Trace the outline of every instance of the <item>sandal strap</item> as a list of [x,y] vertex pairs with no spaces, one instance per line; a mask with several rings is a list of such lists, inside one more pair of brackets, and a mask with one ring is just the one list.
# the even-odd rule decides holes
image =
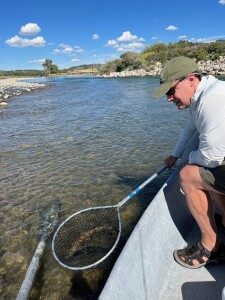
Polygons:
[[[196,268],[196,269],[205,265],[212,262],[217,262],[221,260],[225,260],[225,246],[222,242],[216,251],[212,252],[211,252],[203,246],[201,242],[199,242],[199,243],[191,247],[187,247],[183,249],[177,250],[174,251],[174,258],[179,264],[188,268]],[[194,265],[193,262],[194,260],[198,261],[199,265]],[[204,257],[208,258],[208,260],[204,262]]]
[[205,257],[209,259],[211,255],[211,252],[204,247],[201,242],[200,242],[195,245],[189,248],[188,247],[184,249],[180,250],[177,250],[177,253],[181,260],[189,265],[193,265],[193,260],[197,260],[200,265],[205,264],[205,262],[203,259],[203,257]]
[[210,258],[211,254],[211,252],[204,247],[200,241],[197,245],[198,249],[199,247],[200,252],[202,255],[203,256],[208,257],[206,258]]

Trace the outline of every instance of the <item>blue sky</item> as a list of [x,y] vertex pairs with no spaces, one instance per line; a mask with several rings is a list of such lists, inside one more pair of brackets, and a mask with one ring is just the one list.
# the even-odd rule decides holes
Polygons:
[[208,42],[220,39],[225,39],[225,0],[202,0],[188,1],[174,0],[168,1],[146,0],[110,0],[40,0],[36,1],[30,0],[2,0],[0,7],[0,70],[33,69],[42,69],[42,63],[44,59],[50,59],[61,69],[84,64],[101,63],[116,59],[123,53],[128,51],[141,52],[144,48],[157,42],[177,42],[181,39],[196,42]]

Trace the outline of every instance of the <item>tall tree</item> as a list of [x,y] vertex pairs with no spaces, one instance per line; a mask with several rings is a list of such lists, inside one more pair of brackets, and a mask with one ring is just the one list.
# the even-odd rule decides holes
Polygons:
[[52,61],[51,59],[45,59],[45,61],[42,65],[44,68],[46,73],[46,77],[47,76],[51,73]]

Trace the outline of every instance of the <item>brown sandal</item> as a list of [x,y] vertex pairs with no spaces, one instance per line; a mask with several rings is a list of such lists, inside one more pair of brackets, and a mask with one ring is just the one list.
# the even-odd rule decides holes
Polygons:
[[[216,263],[220,260],[225,260],[225,246],[222,242],[216,252],[211,252],[204,247],[200,241],[198,244],[193,246],[189,248],[187,247],[183,249],[177,250],[175,250],[173,254],[176,261],[178,263],[183,266],[187,268],[193,269],[197,269],[209,263],[215,262]],[[197,260],[199,264],[194,266],[193,261],[193,260]],[[203,256],[209,259],[206,261],[203,260]]]

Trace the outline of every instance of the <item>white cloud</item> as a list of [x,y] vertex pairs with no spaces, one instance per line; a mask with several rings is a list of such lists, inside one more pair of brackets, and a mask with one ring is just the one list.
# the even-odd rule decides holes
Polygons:
[[156,36],[153,36],[151,39],[151,40],[155,40],[159,38]]
[[93,40],[96,40],[100,38],[101,37],[97,34],[94,34],[92,37]]
[[43,64],[45,61],[45,59],[37,59],[39,60],[35,60],[27,61],[30,63],[38,63]]
[[144,47],[144,45],[142,42],[146,41],[145,40],[144,38],[139,38],[135,35],[132,35],[129,30],[125,32],[123,32],[121,36],[115,40],[116,39],[113,39],[109,40],[105,46],[107,46],[116,49],[121,52],[132,51],[137,51]]
[[20,32],[18,32],[22,35],[28,36],[30,35],[34,35],[38,34],[41,30],[41,28],[35,23],[27,23],[27,24],[23,26],[20,28]]
[[204,43],[215,42],[216,40],[223,39],[225,38],[225,35],[221,36],[215,36],[204,38],[192,38],[188,41],[195,43],[197,42],[200,43]]
[[74,50],[70,45],[63,44],[63,43],[58,46],[64,49],[61,50],[61,53],[70,54],[75,51]]
[[59,44],[58,46],[63,48],[68,47],[68,45],[63,43]]
[[5,41],[6,44],[12,47],[17,47],[21,48],[26,47],[41,47],[45,46],[46,41],[45,41],[43,37],[40,36],[32,39],[22,38],[16,35],[16,36],[13,37]]
[[74,50],[74,52],[79,53],[81,53],[85,51],[80,47],[82,46],[73,46]]
[[178,39],[181,39],[179,40],[183,39],[187,39],[187,36],[185,35],[181,35],[183,36],[178,36]]
[[61,50],[57,49],[54,49],[52,52],[52,54],[56,54],[61,53]]
[[65,47],[62,51],[63,53],[68,54],[72,53],[74,50],[73,48],[69,46],[70,47]]
[[75,46],[73,47],[69,45],[61,43],[61,44],[57,45],[62,49],[58,49],[58,48],[53,50],[52,54],[60,54],[58,53],[67,54],[73,54],[74,52],[79,53],[83,52],[84,50],[79,46]]
[[114,47],[119,44],[116,42],[118,41],[113,40],[110,40],[108,41],[106,46]]
[[122,36],[121,36],[118,38],[117,39],[118,42],[126,42],[133,41],[137,39],[137,36],[135,35],[133,35],[129,32],[131,31],[125,31],[127,32],[123,32]]
[[179,30],[178,29],[178,28],[172,25],[171,25],[167,27],[166,30],[171,31]]
[[71,62],[79,62],[81,60],[79,59],[72,59]]
[[77,48],[79,49],[75,50],[76,53],[83,53],[85,51],[81,48]]
[[225,5],[225,0],[219,0],[219,3],[223,5]]
[[141,43],[135,42],[131,42],[133,43],[123,44],[119,45],[117,51],[121,52],[136,51],[141,49],[145,46]]

